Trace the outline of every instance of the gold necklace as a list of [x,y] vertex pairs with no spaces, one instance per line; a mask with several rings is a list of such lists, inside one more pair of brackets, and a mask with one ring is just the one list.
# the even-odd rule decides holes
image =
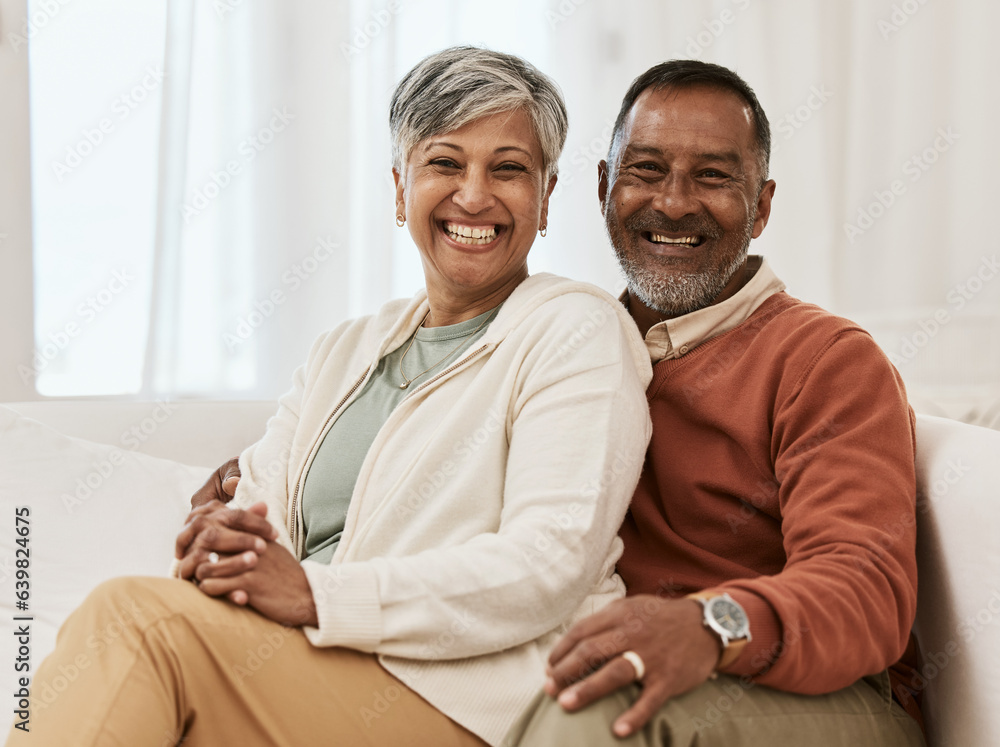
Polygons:
[[403,371],[403,362],[415,338],[417,333],[429,314],[429,310],[425,315],[420,324],[411,337],[406,349],[400,359],[398,366],[403,382],[398,388],[406,390],[411,383],[442,363],[464,344],[467,338],[474,335],[490,321],[494,314],[490,314],[481,322],[477,328],[470,333],[463,335],[458,345],[431,366],[427,368],[412,378],[408,378]]

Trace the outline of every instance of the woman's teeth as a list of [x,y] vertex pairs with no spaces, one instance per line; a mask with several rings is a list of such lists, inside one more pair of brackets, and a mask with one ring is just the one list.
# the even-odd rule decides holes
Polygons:
[[451,239],[458,243],[470,245],[484,245],[490,243],[496,238],[497,234],[495,226],[484,228],[465,226],[449,222],[445,222],[444,226]]

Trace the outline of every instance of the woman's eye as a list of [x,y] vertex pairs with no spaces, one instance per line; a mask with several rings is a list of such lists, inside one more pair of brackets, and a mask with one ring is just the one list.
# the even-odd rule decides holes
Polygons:
[[450,159],[444,158],[439,158],[431,161],[431,165],[446,168],[458,168],[457,164]]
[[499,166],[497,170],[504,171],[515,171],[522,172],[527,170],[525,166],[517,163],[504,163]]

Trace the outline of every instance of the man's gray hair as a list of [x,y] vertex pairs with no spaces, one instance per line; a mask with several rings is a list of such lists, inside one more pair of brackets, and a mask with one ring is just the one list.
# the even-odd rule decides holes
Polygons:
[[428,137],[457,129],[483,116],[522,109],[529,115],[541,147],[546,178],[556,174],[558,159],[566,139],[568,121],[565,103],[555,83],[529,63],[516,56],[471,46],[456,46],[441,51],[425,58],[406,74],[396,87],[391,100],[389,118],[392,143],[393,167],[402,174],[411,152],[417,143]]

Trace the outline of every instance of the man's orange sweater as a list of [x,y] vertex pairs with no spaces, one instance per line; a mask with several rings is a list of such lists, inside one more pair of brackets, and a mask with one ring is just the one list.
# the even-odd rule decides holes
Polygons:
[[780,292],[768,298],[742,325],[702,344],[682,357],[657,363],[648,394],[654,429],[645,467],[621,532],[626,547],[618,568],[630,592],[678,596],[705,589],[729,593],[748,613],[753,641],[727,671],[779,689],[806,694],[829,693],[897,663],[907,647],[916,607],[914,422],[900,377],[869,335],[854,324]]

